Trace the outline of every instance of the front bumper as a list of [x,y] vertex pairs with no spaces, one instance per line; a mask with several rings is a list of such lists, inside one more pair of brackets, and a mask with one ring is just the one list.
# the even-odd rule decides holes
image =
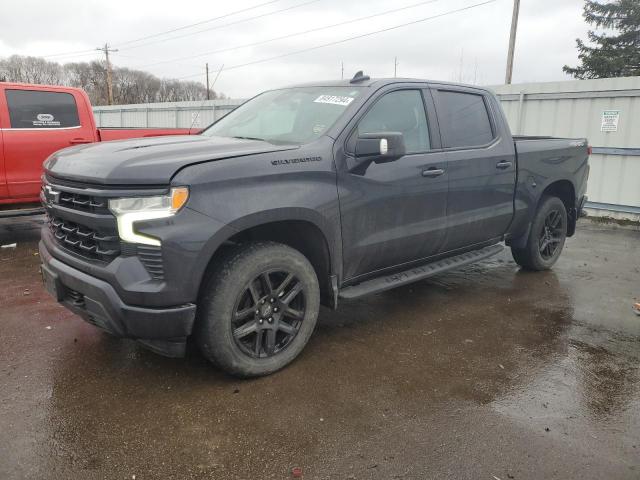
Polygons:
[[147,347],[161,354],[175,357],[184,355],[187,336],[191,334],[195,317],[196,305],[189,303],[176,306],[147,308],[125,304],[110,284],[67,265],[52,256],[41,240],[39,247],[43,280],[46,288],[55,299],[88,322],[116,336],[137,339]]

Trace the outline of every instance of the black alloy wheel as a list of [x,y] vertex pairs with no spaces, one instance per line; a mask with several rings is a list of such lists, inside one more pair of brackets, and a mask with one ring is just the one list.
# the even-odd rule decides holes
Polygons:
[[551,210],[545,218],[544,223],[539,235],[538,242],[539,250],[541,257],[545,260],[549,260],[554,257],[565,236],[565,226],[563,222],[563,217],[558,210]]
[[292,272],[281,270],[276,271],[265,271],[248,283],[236,301],[232,321],[233,337],[238,347],[247,355],[254,358],[264,358],[276,355],[288,347],[298,333],[305,315],[306,296],[303,285]]
[[317,322],[320,305],[320,289],[316,271],[309,261],[301,252],[286,245],[269,241],[256,241],[229,247],[212,265],[206,276],[199,300],[194,332],[198,344],[205,357],[229,374],[245,378],[270,374],[288,365],[301,353],[312,334]]
[[531,223],[527,237],[526,245],[511,245],[511,249],[514,260],[525,269],[535,271],[547,270],[555,264],[563,249],[567,235],[568,223],[567,209],[564,203],[560,198],[553,196],[544,196],[541,200]]

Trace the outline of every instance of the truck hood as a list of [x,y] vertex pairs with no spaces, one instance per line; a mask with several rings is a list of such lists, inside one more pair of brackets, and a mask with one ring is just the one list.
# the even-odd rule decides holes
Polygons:
[[225,137],[189,136],[185,135],[122,140],[84,145],[68,148],[54,153],[45,164],[45,172],[57,178],[94,184],[117,185],[166,185],[177,171],[184,167],[192,164],[256,154],[290,150],[299,148],[291,145],[279,146],[261,141],[229,138]]

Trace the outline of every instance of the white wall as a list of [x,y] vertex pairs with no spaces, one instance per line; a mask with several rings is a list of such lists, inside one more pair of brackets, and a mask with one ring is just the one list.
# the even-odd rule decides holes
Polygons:
[[[593,208],[640,215],[640,77],[621,78],[511,85],[492,87],[500,99],[514,134],[533,135],[545,135],[565,137],[586,137],[595,151],[590,160],[591,172],[588,186],[589,206]],[[601,132],[602,113],[606,110],[620,111],[617,132]]]
[[190,128],[193,123],[193,128],[202,128],[212,123],[245,101],[231,98],[226,100],[215,100],[191,102],[175,102],[92,107],[98,127],[113,127],[136,128],[150,127],[169,128]]

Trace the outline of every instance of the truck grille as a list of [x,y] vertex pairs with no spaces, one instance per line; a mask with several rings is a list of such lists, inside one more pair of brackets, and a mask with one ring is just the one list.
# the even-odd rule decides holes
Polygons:
[[120,256],[137,256],[153,280],[164,280],[164,266],[161,247],[133,244],[121,241],[118,234],[116,218],[108,209],[108,196],[99,192],[101,196],[82,193],[83,186],[79,184],[60,184],[46,176],[41,192],[41,199],[47,214],[47,225],[57,244],[65,250],[92,262],[98,261],[108,263]]
[[74,306],[78,308],[84,309],[86,307],[85,303],[85,299],[83,294],[77,291],[73,290],[69,288],[65,288],[65,294],[64,299],[70,303]]
[[59,199],[59,204],[66,207],[88,212],[97,213],[108,214],[108,200],[104,198],[67,192],[61,192]]
[[86,258],[99,260],[109,262],[115,258],[120,254],[120,243],[117,232],[99,232],[83,225],[65,220],[48,214],[48,222],[49,228],[57,242],[64,248]]

